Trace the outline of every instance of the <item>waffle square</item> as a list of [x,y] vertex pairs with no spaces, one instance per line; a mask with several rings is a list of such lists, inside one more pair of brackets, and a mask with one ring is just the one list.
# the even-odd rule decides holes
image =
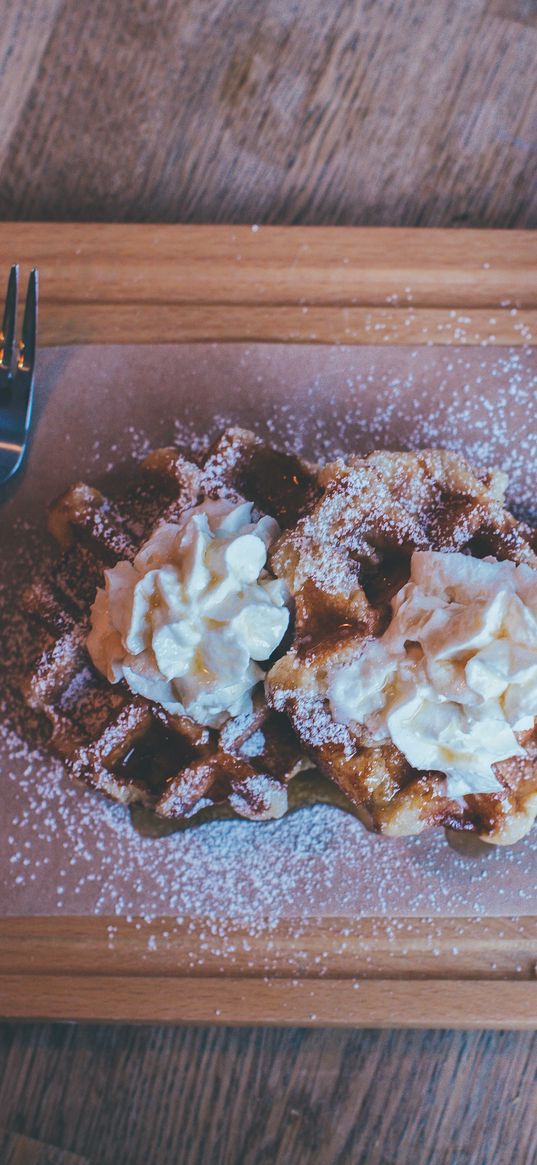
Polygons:
[[196,463],[173,447],[154,450],[142,463],[141,482],[112,500],[84,482],[73,485],[49,507],[49,528],[63,549],[51,572],[31,585],[22,597],[23,606],[38,626],[39,653],[24,685],[27,702],[45,715],[51,728],[50,745],[62,758],[70,775],[115,801],[144,806],[164,818],[182,821],[211,806],[227,806],[243,817],[258,819],[278,817],[287,811],[287,783],[305,766],[287,717],[268,709],[262,689],[255,694],[253,713],[230,719],[220,731],[202,727],[187,716],[171,715],[158,704],[131,693],[123,682],[112,686],[94,668],[86,649],[91,606],[105,569],[121,559],[132,560],[158,523],[176,521],[180,514],[209,497],[252,501],[258,513],[270,513],[284,528],[295,522],[319,494],[315,467],[269,447],[247,430],[227,429],[203,459]]
[[494,767],[503,791],[448,799],[442,773],[414,770],[394,744],[373,745],[364,734],[334,721],[326,696],[330,669],[355,659],[366,640],[383,634],[391,618],[390,599],[408,580],[413,550],[458,551],[480,558],[488,556],[537,567],[536,534],[504,509],[505,475],[492,471],[477,474],[462,458],[444,449],[415,453],[379,452],[326,466],[318,475],[323,494],[309,512],[279,538],[270,552],[271,570],[288,583],[296,604],[294,639],[287,653],[274,664],[266,678],[267,699],[274,709],[287,714],[309,758],[347,795],[368,828],[390,835],[408,835],[434,825],[469,831],[490,842],[511,843],[528,831],[537,815],[537,736],[534,730],[519,737],[527,756],[507,759]]

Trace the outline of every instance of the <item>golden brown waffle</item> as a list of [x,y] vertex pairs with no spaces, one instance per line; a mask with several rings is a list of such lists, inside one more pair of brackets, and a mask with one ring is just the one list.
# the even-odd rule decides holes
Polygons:
[[199,464],[185,458],[176,448],[157,449],[142,463],[142,482],[114,501],[82,482],[71,487],[49,508],[49,527],[64,549],[51,573],[28,588],[22,603],[40,627],[40,653],[24,688],[29,704],[45,714],[51,726],[51,746],[63,759],[71,775],[116,801],[142,804],[164,817],[183,820],[209,805],[226,804],[242,816],[259,819],[281,816],[287,809],[286,784],[304,766],[287,719],[268,709],[261,689],[252,715],[230,719],[220,732],[202,727],[186,716],[171,715],[145,698],[133,697],[124,683],[113,686],[95,671],[85,648],[90,608],[105,568],[122,559],[132,560],[159,520],[175,521],[181,512],[208,497],[247,498],[260,513],[271,513],[285,529],[319,495],[315,470],[294,456],[278,453],[246,430],[228,429]]
[[537,815],[537,736],[534,731],[520,738],[529,755],[502,762],[494,768],[504,788],[501,794],[472,795],[460,800],[447,799],[442,774],[414,770],[394,745],[368,746],[367,739],[333,720],[326,696],[329,670],[352,659],[367,637],[382,635],[391,617],[390,599],[409,578],[409,559],[415,549],[465,552],[477,557],[491,556],[537,567],[537,558],[531,546],[536,533],[514,519],[503,507],[506,478],[498,473],[477,474],[456,454],[440,450],[414,454],[382,452],[327,466],[318,476],[324,492],[315,506],[274,544],[270,558],[272,571],[286,581],[296,601],[295,635],[290,650],[270,669],[265,686],[272,707],[287,713],[307,753],[353,802],[368,827],[393,836],[416,833],[431,825],[471,831],[495,843],[510,843],[528,831]]

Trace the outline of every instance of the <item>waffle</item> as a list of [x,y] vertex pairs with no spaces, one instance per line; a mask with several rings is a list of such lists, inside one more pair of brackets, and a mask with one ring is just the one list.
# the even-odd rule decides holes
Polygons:
[[375,745],[333,719],[326,696],[328,674],[332,667],[350,662],[369,637],[381,636],[391,619],[390,599],[408,581],[410,557],[414,550],[459,551],[478,557],[491,556],[537,567],[535,533],[504,509],[505,475],[494,472],[479,474],[452,452],[437,450],[417,454],[382,452],[327,466],[318,476],[323,495],[294,528],[283,533],[272,548],[270,562],[273,572],[286,581],[296,599],[295,634],[289,651],[273,665],[266,679],[267,698],[274,709],[287,713],[308,756],[347,794],[367,827],[389,835],[408,835],[432,826],[470,831],[494,843],[511,843],[528,831],[537,815],[537,734],[533,731],[519,737],[528,754],[494,766],[503,792],[467,796],[453,801],[447,797],[442,773],[414,770],[394,744]]
[[277,452],[246,431],[230,428],[199,463],[186,459],[177,448],[157,449],[142,462],[141,481],[112,501],[84,482],[73,485],[49,507],[49,527],[64,551],[50,572],[25,591],[22,604],[39,626],[39,654],[23,688],[28,704],[46,715],[50,728],[50,742],[72,777],[122,804],[138,804],[165,818],[181,822],[209,806],[226,805],[243,817],[261,819],[281,816],[287,810],[287,784],[304,765],[287,718],[268,709],[262,689],[255,694],[253,713],[229,720],[220,731],[202,727],[187,716],[169,715],[160,705],[131,694],[124,682],[111,686],[94,668],[85,647],[91,606],[105,569],[121,559],[132,560],[159,521],[176,521],[182,512],[209,497],[252,501],[258,513],[271,513],[284,529],[294,522],[319,494],[315,470],[295,457]]

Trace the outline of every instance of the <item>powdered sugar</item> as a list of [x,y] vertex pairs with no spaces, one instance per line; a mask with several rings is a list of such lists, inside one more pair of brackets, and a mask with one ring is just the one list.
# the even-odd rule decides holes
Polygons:
[[[206,925],[206,949],[230,951],[230,937],[237,925],[256,934],[291,919],[298,935],[306,917],[511,914],[535,912],[535,850],[531,837],[510,850],[483,850],[471,861],[448,847],[442,833],[396,842],[369,836],[358,821],[333,806],[315,805],[275,822],[219,821],[156,839],[139,836],[132,828],[127,810],[74,787],[47,753],[36,725],[21,723],[21,706],[6,687],[26,632],[13,622],[13,591],[19,580],[29,578],[43,553],[43,503],[77,477],[99,482],[107,468],[131,454],[140,457],[150,448],[177,440],[187,448],[201,448],[225,423],[246,424],[305,455],[329,458],[345,450],[366,451],[378,446],[414,448],[442,444],[465,453],[479,464],[497,463],[509,471],[517,511],[535,514],[537,443],[535,420],[536,352],[485,349],[337,349],[210,345],[161,349],[157,375],[152,349],[112,350],[71,352],[65,366],[56,352],[43,353],[40,385],[47,412],[37,428],[28,471],[11,502],[0,511],[1,541],[17,554],[0,594],[2,688],[0,713],[4,722],[0,746],[4,816],[0,825],[2,907],[5,913],[99,913],[148,918],[165,915]],[[71,433],[62,461],[49,459],[49,434],[65,426]],[[73,384],[85,384],[91,367],[92,399],[71,392]],[[124,416],[128,409],[132,429],[125,433]],[[147,384],[155,385],[149,410]],[[204,958],[198,945],[191,962]],[[30,729],[34,744],[22,742]]]

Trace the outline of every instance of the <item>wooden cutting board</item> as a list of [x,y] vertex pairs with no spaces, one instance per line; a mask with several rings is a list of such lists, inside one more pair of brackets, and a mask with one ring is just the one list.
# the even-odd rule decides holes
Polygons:
[[[0,239],[2,269],[19,260],[24,272],[35,263],[42,277],[40,340],[44,345],[230,340],[364,344],[446,344],[533,345],[537,339],[537,233],[388,229],[1,224]],[[282,923],[268,935],[247,936],[250,950],[222,972],[220,958],[205,952],[199,975],[190,970],[197,937],[191,925],[170,935],[167,919],[150,923],[154,949],[149,949],[144,926],[136,920],[96,917],[41,917],[0,919],[0,1014],[10,1017],[362,1025],[377,1026],[534,1027],[537,1017],[537,918],[413,920],[407,935],[387,919],[354,920],[344,951],[333,937],[349,920],[312,921],[300,935],[301,967],[298,979],[289,969],[295,945],[292,925]],[[108,927],[118,927],[111,946]]]

